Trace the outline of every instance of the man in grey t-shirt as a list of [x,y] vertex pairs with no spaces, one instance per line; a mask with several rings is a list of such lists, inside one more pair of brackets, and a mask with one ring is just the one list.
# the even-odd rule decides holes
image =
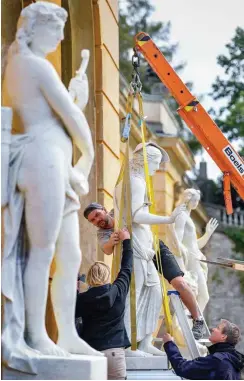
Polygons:
[[[118,235],[117,232],[114,231],[114,210],[112,209],[108,214],[108,224],[107,228],[105,227],[106,228],[99,227],[97,231],[97,236],[99,244],[102,250],[108,255],[113,253],[113,250],[111,253],[109,249],[108,251],[110,252],[106,252],[106,248],[104,251],[104,244],[106,247],[106,245],[109,241],[111,238],[111,246],[118,243],[119,241]],[[111,220],[110,218],[111,216]]]
[[[181,270],[174,256],[166,245],[160,240],[160,255],[161,259],[163,276],[179,293],[183,302],[192,315],[193,321],[193,326],[192,331],[195,338],[197,341],[203,337],[203,321],[199,312],[194,294],[188,284],[183,279],[184,274]],[[104,253],[108,255],[113,254],[114,248],[119,242],[119,238],[118,234],[114,229],[115,224],[114,221],[114,213],[112,209],[109,213],[101,204],[95,203],[91,203],[84,211],[84,217],[91,223],[98,228],[97,235],[99,244]],[[156,256],[155,254],[153,261],[158,271]]]

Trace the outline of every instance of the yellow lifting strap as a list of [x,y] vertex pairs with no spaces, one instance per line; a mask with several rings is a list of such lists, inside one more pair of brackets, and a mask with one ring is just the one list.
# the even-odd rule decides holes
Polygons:
[[[148,163],[145,138],[146,126],[144,120],[143,104],[142,97],[141,93],[137,93],[137,98],[139,106],[140,125],[141,129],[142,142],[144,162],[144,166],[146,186],[149,205],[149,209],[150,213],[155,214],[155,201],[154,196],[152,179],[149,175]],[[161,287],[163,295],[163,303],[166,327],[168,332],[172,334],[172,319],[170,311],[169,303],[169,299],[165,282],[164,278],[162,274],[162,266],[160,253],[159,249],[158,226],[154,225],[152,228],[154,244],[154,248],[156,255],[157,263],[160,274],[159,274],[161,281]]]
[[[130,233],[132,243],[132,226],[131,203],[130,173],[129,168],[129,138],[130,128],[124,132],[121,140],[126,144],[125,151],[125,155],[118,178],[116,184],[115,188],[122,182],[121,192],[121,196],[119,202],[119,217],[115,219],[115,230],[123,228],[124,224],[124,218],[126,221],[126,225]],[[131,349],[136,351],[137,347],[137,336],[136,313],[136,299],[135,282],[134,269],[131,276],[130,291],[130,304],[131,326]],[[121,240],[118,245],[115,246],[113,257],[112,270],[112,281],[115,280],[120,268],[121,260],[121,251],[122,253]],[[126,109],[126,121],[130,126],[130,120],[129,120],[132,116],[133,103],[134,97],[132,93],[128,94]],[[125,197],[126,199],[126,209],[125,206]]]
[[[116,183],[115,188],[122,182],[122,186],[120,202],[119,209],[119,216],[117,219],[115,215],[115,230],[121,229],[123,226],[124,204],[124,197],[121,197],[125,194],[126,188],[126,181],[125,170],[128,170],[129,164],[129,160],[125,151],[125,156],[123,159],[119,175]],[[120,268],[121,258],[121,252],[122,246],[120,241],[119,244],[115,246],[114,250],[112,266],[112,283],[116,278]],[[126,119],[131,118],[133,106],[133,96],[130,92],[127,97],[126,110]],[[123,142],[126,142],[126,150],[129,143],[129,138]]]

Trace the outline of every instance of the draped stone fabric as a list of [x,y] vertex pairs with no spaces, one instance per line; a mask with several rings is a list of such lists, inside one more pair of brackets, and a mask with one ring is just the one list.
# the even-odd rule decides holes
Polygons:
[[[134,269],[136,293],[136,312],[137,334],[137,341],[141,341],[147,334],[151,334],[155,331],[160,313],[162,302],[162,295],[160,281],[156,268],[152,260],[155,254],[155,253],[152,247],[151,232],[150,226],[146,225],[139,225],[133,222],[132,227],[133,234],[132,235]],[[126,301],[125,314],[124,322],[129,339],[131,338],[130,295],[129,291]],[[118,219],[120,200],[122,188],[121,181],[115,189],[114,196],[114,211],[115,219]],[[138,229],[144,229],[144,234],[149,236],[149,247],[145,247],[140,243],[136,233]],[[144,174],[143,173],[139,165],[137,171],[134,165],[131,175],[131,182],[134,176],[139,177]],[[145,203],[140,207],[148,209],[148,204],[145,194]],[[123,215],[124,225],[126,225],[126,219]],[[126,196],[124,193],[125,201],[126,206]],[[145,180],[142,177],[142,180],[145,184]]]
[[[37,371],[37,363],[40,353],[28,347],[25,341],[25,304],[23,282],[23,276],[28,259],[28,243],[26,227],[24,215],[24,195],[17,188],[18,175],[21,167],[23,157],[26,151],[31,144],[36,144],[39,135],[29,134],[12,135],[12,141],[10,149],[8,205],[4,208],[4,250],[2,264],[2,291],[4,298],[4,316],[2,336],[2,358],[4,363],[10,367],[20,371],[35,374]],[[80,208],[79,199],[70,184],[66,183],[66,199],[64,211],[64,216]],[[42,138],[52,126],[49,124],[42,132]]]
[[[139,242],[135,234],[133,232],[133,248],[134,268],[136,292],[136,312],[137,334],[137,342],[141,341],[148,334],[152,334],[156,329],[162,303],[162,295],[159,277],[152,259],[156,253],[152,249],[143,247]],[[124,319],[127,332],[129,339],[131,338],[130,309],[130,294],[129,292],[126,301],[125,315]]]
[[26,135],[21,136],[13,135],[10,153],[9,176],[9,201],[7,206],[4,211],[4,252],[2,264],[2,292],[5,298],[4,303],[4,318],[2,336],[2,357],[4,362],[10,367],[24,372],[37,373],[36,361],[38,357],[30,357],[27,351],[23,350],[26,346],[24,339],[25,321],[25,309],[23,283],[23,275],[27,260],[27,242],[25,234],[24,207],[24,195],[17,190],[17,180],[23,156],[26,149],[33,139],[33,137]]

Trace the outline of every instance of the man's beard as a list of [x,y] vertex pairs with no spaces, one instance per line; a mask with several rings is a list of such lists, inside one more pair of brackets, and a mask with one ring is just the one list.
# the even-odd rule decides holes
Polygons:
[[107,215],[104,219],[99,222],[98,226],[103,229],[108,229],[110,226],[110,216]]

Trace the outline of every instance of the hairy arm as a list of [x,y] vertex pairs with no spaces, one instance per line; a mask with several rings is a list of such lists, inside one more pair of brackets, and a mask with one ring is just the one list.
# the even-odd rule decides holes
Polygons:
[[73,102],[67,90],[61,81],[54,67],[46,60],[35,58],[36,64],[35,70],[38,77],[41,90],[51,107],[59,116],[62,120],[66,128],[73,140],[76,146],[78,147],[82,154],[82,158],[77,162],[76,168],[81,171],[86,178],[88,178],[94,158],[94,149],[90,129],[83,113]]
[[102,250],[105,254],[109,255],[113,254],[114,248],[119,242],[118,232],[111,232],[111,230],[107,230],[106,232],[105,228],[103,231],[99,231],[98,229],[97,235],[99,244]]
[[104,243],[103,247],[102,245],[102,250],[105,254],[109,255],[113,254],[114,248],[115,245],[109,240],[108,242]]

